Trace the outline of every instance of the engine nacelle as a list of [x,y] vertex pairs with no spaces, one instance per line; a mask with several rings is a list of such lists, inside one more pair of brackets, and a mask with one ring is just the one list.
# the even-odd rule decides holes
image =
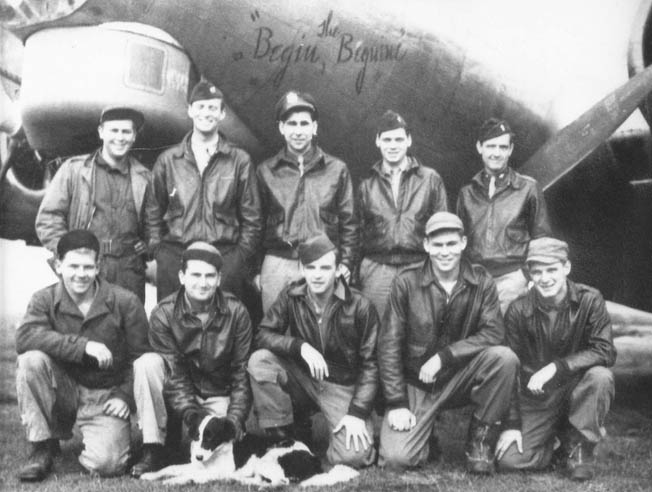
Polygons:
[[159,148],[178,142],[190,127],[186,109],[188,88],[198,80],[192,62],[177,42],[164,32],[153,27],[131,23],[111,23],[98,26],[56,28],[39,31],[28,38],[25,44],[21,94],[20,98],[23,126],[30,144],[35,149],[58,155],[64,155],[89,151],[98,144],[97,131],[99,116],[103,108],[110,105],[127,105],[145,113],[146,123],[136,142],[136,148]]

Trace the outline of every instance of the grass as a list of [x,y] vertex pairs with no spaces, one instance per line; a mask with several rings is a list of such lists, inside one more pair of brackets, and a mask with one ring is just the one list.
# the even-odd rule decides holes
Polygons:
[[[417,471],[398,473],[373,468],[363,471],[360,477],[351,483],[329,488],[329,490],[386,491],[404,490],[409,491],[425,490],[447,492],[557,491],[628,492],[652,490],[652,381],[618,381],[616,401],[606,423],[608,435],[598,449],[598,473],[593,481],[583,484],[572,483],[555,472],[500,474],[485,478],[471,476],[464,472],[464,441],[468,412],[450,412],[443,415],[440,424],[440,442],[444,452],[440,462],[430,464]],[[77,462],[75,454],[79,451],[80,441],[78,437],[62,444],[62,456],[57,458],[54,473],[45,481],[39,484],[22,484],[14,478],[16,470],[24,463],[27,447],[16,404],[14,383],[15,359],[13,340],[13,320],[1,319],[0,324],[0,490],[49,492],[56,491],[72,492],[182,490],[204,491],[217,490],[217,485],[170,487],[138,481],[128,478],[101,479],[88,476]],[[251,488],[230,484],[219,484],[220,491],[245,491]]]

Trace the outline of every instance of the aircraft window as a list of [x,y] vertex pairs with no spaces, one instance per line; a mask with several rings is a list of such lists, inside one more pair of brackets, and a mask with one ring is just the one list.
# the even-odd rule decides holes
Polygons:
[[0,0],[0,25],[9,28],[16,28],[23,27],[42,22],[51,21],[67,16],[84,4],[88,0]]
[[128,68],[126,80],[125,82],[127,86],[157,93],[163,93],[164,87],[163,88],[166,60],[166,52],[159,48],[149,45],[136,42],[130,42],[128,52]]

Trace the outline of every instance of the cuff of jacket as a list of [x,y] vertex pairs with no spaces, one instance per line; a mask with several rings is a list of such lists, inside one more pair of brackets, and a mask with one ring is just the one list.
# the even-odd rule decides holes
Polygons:
[[554,365],[555,364],[557,371],[556,377],[560,378],[564,378],[569,376],[571,375],[571,371],[567,364],[565,360],[560,359],[557,359],[553,360]]
[[521,431],[522,427],[522,422],[520,418],[509,418],[503,423],[502,428],[504,430],[517,430]]
[[438,352],[439,357],[440,357],[442,368],[448,367],[454,363],[454,358],[452,354],[452,352],[449,347],[447,347],[442,350]]
[[295,338],[291,343],[290,348],[290,352],[291,356],[297,359],[301,359],[301,348],[302,344],[307,342],[299,338]]
[[241,440],[244,434],[243,429],[244,427],[240,419],[236,416],[232,414],[228,414],[226,417],[227,420],[233,424],[235,431],[235,435],[234,439],[237,441]]
[[388,401],[386,402],[386,406],[388,410],[393,410],[401,408],[404,408],[409,409],[409,402],[407,398],[402,398],[398,400]]
[[370,411],[368,410],[355,405],[351,404],[348,409],[347,414],[360,419],[365,420],[366,420],[369,415]]
[[110,398],[117,398],[125,402],[129,407],[131,411],[136,410],[135,400],[134,400],[133,396],[124,391],[120,387],[116,387],[111,390],[109,394]]

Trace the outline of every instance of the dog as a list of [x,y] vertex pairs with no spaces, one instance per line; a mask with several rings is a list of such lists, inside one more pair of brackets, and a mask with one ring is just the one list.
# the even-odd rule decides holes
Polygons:
[[326,473],[323,472],[320,459],[314,455],[304,443],[288,439],[281,442],[275,442],[268,438],[247,433],[241,440],[234,441],[235,431],[232,424],[226,419],[213,416],[205,416],[201,421],[190,447],[191,452],[190,463],[168,466],[158,471],[141,475],[140,479],[152,481],[161,481],[165,484],[202,484],[214,481],[234,481],[243,484],[261,486],[277,486],[298,483],[303,487],[329,485],[351,480],[360,474],[352,468],[344,465],[337,465]]

